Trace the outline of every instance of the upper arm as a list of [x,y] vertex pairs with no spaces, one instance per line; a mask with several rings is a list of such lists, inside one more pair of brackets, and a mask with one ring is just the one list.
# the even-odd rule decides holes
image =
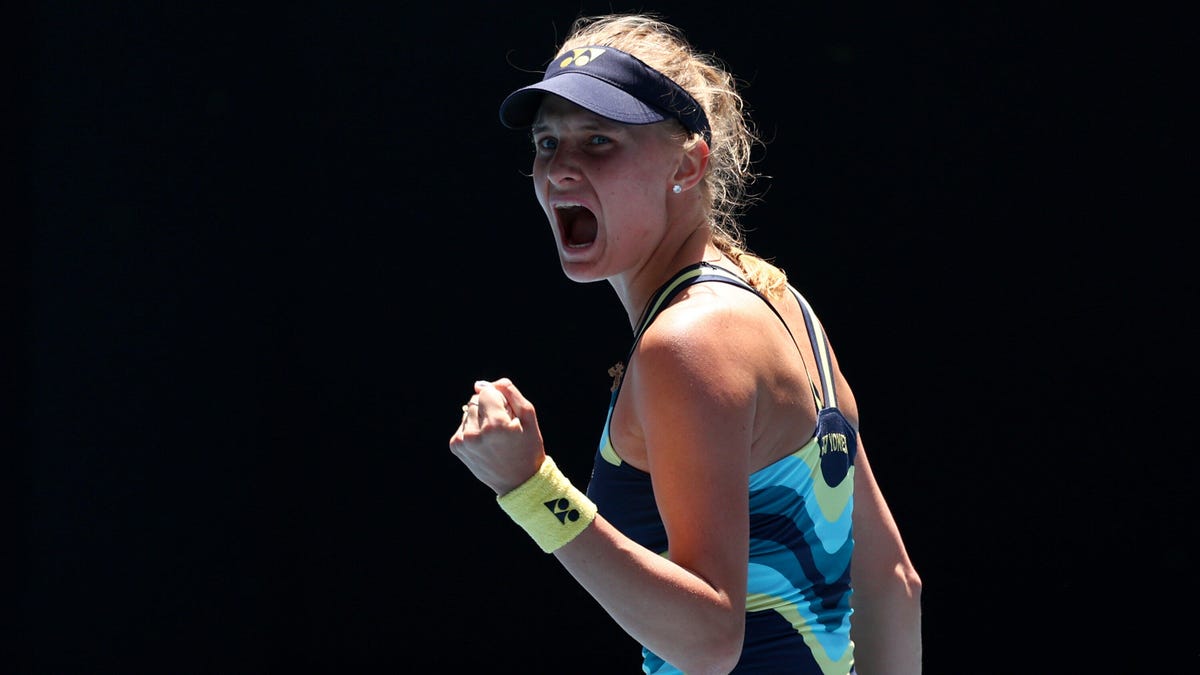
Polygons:
[[695,572],[735,602],[744,602],[748,554],[748,483],[756,391],[754,372],[731,346],[745,340],[745,327],[734,310],[714,303],[701,303],[699,308],[664,312],[642,338],[636,358],[637,370],[631,394],[636,422],[643,438],[656,499],[668,537],[671,561]]
[[875,584],[881,584],[909,574],[912,567],[897,524],[875,478],[865,452],[864,445],[860,434],[855,466],[853,528],[855,540],[854,555],[852,559],[852,575],[856,586],[865,588]]
[[[859,431],[855,461],[853,528],[855,543],[852,572],[856,587],[863,587],[893,579],[898,573],[902,575],[912,568],[897,524],[883,495],[868,459],[861,432]],[[841,371],[834,350],[830,346],[830,356],[835,375],[838,407],[857,431],[860,423],[858,407],[854,394]]]

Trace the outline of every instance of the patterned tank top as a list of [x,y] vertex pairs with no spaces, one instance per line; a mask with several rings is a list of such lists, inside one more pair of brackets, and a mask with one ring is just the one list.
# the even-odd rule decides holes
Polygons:
[[[809,377],[811,393],[819,413],[814,435],[796,451],[749,475],[748,492],[750,525],[746,628],[742,655],[734,672],[813,675],[845,675],[853,672],[853,643],[850,638],[850,563],[853,546],[851,522],[857,432],[838,409],[827,340],[807,301],[793,288],[788,287],[803,311],[809,339],[817,356],[819,386]],[[655,502],[649,474],[623,462],[610,440],[610,425],[621,387],[618,380],[613,391],[587,491],[602,515],[627,536],[664,557],[669,553],[666,532]],[[755,293],[784,321],[770,301],[734,273],[704,262],[683,269],[654,294],[636,329],[633,344],[624,363],[632,368],[631,358],[644,331],[680,291],[693,284],[711,282],[729,283]],[[653,675],[664,675],[682,672],[643,647],[643,672]]]

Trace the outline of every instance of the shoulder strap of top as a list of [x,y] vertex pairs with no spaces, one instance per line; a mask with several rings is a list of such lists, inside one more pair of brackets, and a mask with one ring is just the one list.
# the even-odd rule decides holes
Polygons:
[[633,343],[630,350],[631,355],[645,331],[657,316],[670,302],[680,292],[703,274],[705,263],[697,263],[684,268],[652,294],[651,299],[644,310],[635,330]]
[[837,407],[837,399],[833,379],[833,371],[828,338],[807,300],[793,287],[789,284],[789,288],[801,307],[807,327],[810,342],[816,355],[817,365],[826,402],[828,407]]

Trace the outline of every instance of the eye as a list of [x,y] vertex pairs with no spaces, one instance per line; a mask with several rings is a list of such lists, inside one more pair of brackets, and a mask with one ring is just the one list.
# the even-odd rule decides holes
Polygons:
[[611,142],[609,137],[601,135],[594,135],[589,138],[589,143],[593,145],[602,145],[607,144]]
[[549,136],[544,136],[542,137],[534,138],[534,148],[540,151],[556,149],[558,142],[556,138]]

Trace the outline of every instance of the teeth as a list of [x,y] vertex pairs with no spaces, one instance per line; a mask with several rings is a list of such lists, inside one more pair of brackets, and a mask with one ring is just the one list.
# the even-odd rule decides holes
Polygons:
[[577,207],[582,207],[582,204],[576,203],[570,203],[562,202],[554,205],[554,208],[559,209],[565,209]]

